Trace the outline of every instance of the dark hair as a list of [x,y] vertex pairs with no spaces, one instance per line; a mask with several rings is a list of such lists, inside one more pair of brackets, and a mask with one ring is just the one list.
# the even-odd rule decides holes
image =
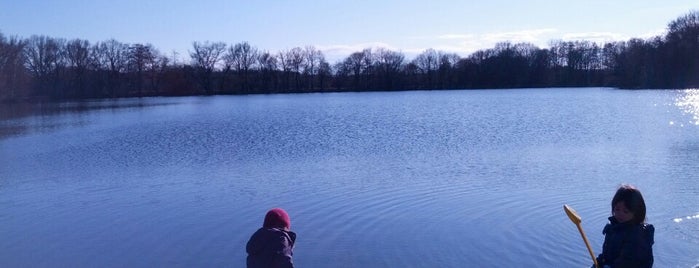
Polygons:
[[630,221],[635,224],[640,224],[645,222],[646,218],[646,206],[643,197],[641,193],[638,189],[631,185],[624,184],[619,187],[614,196],[611,203],[612,215],[614,211],[614,206],[619,202],[623,202],[626,207],[633,213],[633,219]]

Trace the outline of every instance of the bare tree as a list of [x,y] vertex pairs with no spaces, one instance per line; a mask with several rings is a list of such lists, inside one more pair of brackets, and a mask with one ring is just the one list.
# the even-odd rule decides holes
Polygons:
[[290,79],[291,67],[289,57],[289,51],[287,50],[282,50],[277,53],[278,63],[280,68],[283,73],[283,79],[284,81],[283,86],[285,90],[289,89],[289,83]]
[[7,40],[0,32],[0,100],[7,99],[13,99],[21,97],[25,97],[29,95],[26,89],[25,81],[24,56],[23,51],[27,42],[16,37],[11,37]]
[[154,57],[153,61],[149,63],[146,67],[146,77],[150,84],[149,85],[150,89],[155,92],[156,95],[163,95],[164,91],[161,86],[164,75],[168,68],[171,60],[167,57],[161,54],[158,50],[154,50]]
[[439,54],[433,49],[427,49],[422,53],[417,56],[412,62],[417,66],[420,73],[425,79],[425,86],[428,88],[432,88],[434,84],[434,74],[439,67]]
[[129,45],[112,39],[98,43],[93,46],[93,52],[92,54],[94,58],[93,63],[97,65],[96,69],[100,71],[100,73],[104,72],[107,74],[102,76],[104,85],[102,94],[106,96],[116,97],[118,95],[117,91],[120,87],[122,81],[122,77],[126,71],[129,60]]
[[456,70],[457,64],[461,58],[455,53],[448,53],[440,51],[438,53],[439,58],[438,77],[439,84],[438,87],[441,88],[452,88],[456,87],[457,77]]
[[319,88],[321,91],[326,89],[326,86],[327,82],[332,76],[333,75],[331,66],[330,65],[327,61],[324,60],[320,62],[320,66],[318,70],[318,75],[317,73],[319,84]]
[[193,47],[194,51],[190,51],[191,62],[197,72],[200,84],[206,94],[211,93],[212,77],[213,73],[220,62],[223,54],[226,48],[226,44],[222,42],[215,42],[211,43],[207,41],[203,43],[193,42]]
[[376,70],[378,76],[379,82],[380,87],[384,89],[391,90],[395,88],[397,83],[396,79],[397,80],[400,74],[401,69],[403,68],[405,56],[402,53],[389,50],[385,48],[378,48],[373,55],[374,55],[374,59]]
[[89,50],[90,46],[89,41],[85,40],[77,39],[67,41],[65,49],[68,66],[72,68],[87,69],[90,63],[90,59]]
[[676,19],[668,24],[668,31],[665,38],[667,40],[665,52],[663,56],[669,60],[665,72],[665,76],[673,77],[673,87],[699,87],[699,11],[694,10]]
[[129,45],[117,41],[112,39],[106,41],[99,44],[100,55],[100,59],[101,65],[111,72],[118,73],[123,73],[126,69],[129,59]]
[[85,86],[85,80],[86,72],[90,64],[90,43],[86,40],[75,39],[67,42],[65,48],[65,53],[67,61],[67,66],[70,73],[72,74],[69,83],[70,86],[69,91],[75,95],[73,96],[85,97],[87,93]]
[[369,85],[368,77],[370,77],[372,68],[372,62],[373,62],[371,49],[367,48],[360,52],[355,52],[349,55],[338,67],[340,69],[339,72],[344,73],[352,77],[353,83],[353,87],[356,89],[364,88],[362,89],[368,89]]
[[414,60],[415,63],[421,71],[425,74],[430,73],[429,72],[437,70],[439,66],[439,54],[433,49],[427,49],[416,57]]
[[283,87],[287,90],[291,89],[290,81],[291,79],[291,74],[294,73],[294,88],[298,91],[300,84],[300,75],[304,68],[305,54],[303,50],[299,47],[295,47],[289,50],[282,50],[278,52],[277,57],[278,61],[278,65],[283,73],[284,76],[283,80],[284,82]]
[[146,72],[155,62],[157,55],[155,48],[150,44],[134,44],[129,47],[129,60],[127,70],[132,74],[133,78],[132,80],[138,97],[145,95],[144,94],[144,82],[146,78]]
[[29,38],[25,47],[24,53],[28,68],[39,81],[39,94],[46,94],[55,97],[63,97],[63,93],[58,84],[60,72],[65,65],[63,49],[65,44],[65,39],[57,39],[44,36],[38,36],[34,35]]
[[562,66],[564,71],[562,79],[570,85],[586,85],[591,82],[593,71],[602,69],[602,51],[597,44],[589,41],[567,41],[565,42],[560,41],[552,43],[551,49],[557,59],[556,66]]
[[260,67],[262,81],[264,89],[270,90],[270,88],[275,91],[278,89],[278,83],[276,77],[276,72],[278,68],[278,59],[274,55],[266,51],[259,54],[258,60]]
[[307,77],[308,89],[313,91],[314,87],[314,80],[318,75],[321,65],[325,62],[325,58],[322,52],[313,46],[306,46],[304,52],[305,59],[304,62],[304,73]]
[[303,50],[299,47],[295,47],[288,51],[286,59],[288,61],[287,64],[290,68],[291,72],[293,72],[295,79],[294,78],[295,84],[295,90],[299,90],[301,86],[300,80],[301,74],[303,70],[305,59],[305,54]]
[[242,81],[241,87],[245,93],[249,90],[249,72],[257,62],[258,54],[257,48],[253,47],[247,42],[243,42],[230,46],[227,52],[223,57],[226,66],[234,70]]

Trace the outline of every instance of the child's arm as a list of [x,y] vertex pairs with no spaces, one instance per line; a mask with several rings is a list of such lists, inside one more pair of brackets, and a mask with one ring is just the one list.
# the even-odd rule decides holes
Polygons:
[[293,240],[289,233],[283,232],[276,237],[276,240],[273,244],[273,249],[275,253],[274,257],[274,261],[275,267],[286,268],[294,268],[292,259],[294,242],[295,238],[295,233]]

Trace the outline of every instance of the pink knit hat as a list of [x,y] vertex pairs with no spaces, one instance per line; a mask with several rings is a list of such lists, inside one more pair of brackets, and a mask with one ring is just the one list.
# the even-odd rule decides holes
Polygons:
[[280,208],[274,208],[269,210],[266,215],[264,220],[263,227],[266,228],[281,228],[290,229],[290,220],[289,216],[286,211]]

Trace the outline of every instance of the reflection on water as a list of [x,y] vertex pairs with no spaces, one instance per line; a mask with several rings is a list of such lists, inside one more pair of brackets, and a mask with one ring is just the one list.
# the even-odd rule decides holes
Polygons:
[[[24,135],[34,133],[44,133],[58,130],[64,128],[83,126],[90,123],[83,115],[91,111],[100,111],[117,112],[121,110],[138,109],[155,106],[173,105],[177,103],[172,100],[164,102],[152,101],[158,98],[133,98],[131,99],[101,100],[72,101],[70,102],[51,102],[43,101],[35,103],[24,102],[14,103],[4,103],[0,104],[0,139],[13,136]],[[56,120],[57,115],[74,115],[74,117],[67,116],[64,120]]]
[[681,218],[677,218],[673,219],[674,222],[679,223],[686,220],[698,220],[699,218],[699,214],[696,215],[683,217]]
[[699,125],[699,89],[689,89],[687,90],[681,90],[679,95],[676,99],[675,105],[682,109],[686,113],[692,115],[692,121],[689,122],[696,125]]

